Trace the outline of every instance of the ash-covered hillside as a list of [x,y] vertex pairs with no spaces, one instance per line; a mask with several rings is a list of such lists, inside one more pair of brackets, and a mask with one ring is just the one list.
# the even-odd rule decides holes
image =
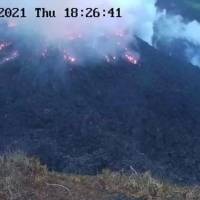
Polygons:
[[200,69],[167,56],[154,49],[139,39],[138,44],[141,55],[140,61],[134,65],[122,59],[117,62],[87,62],[83,66],[75,65],[66,67],[60,60],[60,56],[54,48],[49,56],[45,59],[35,60],[36,53],[28,50],[30,46],[20,46],[20,52],[26,60],[21,57],[0,66],[0,116],[1,152],[21,150],[33,155],[37,155],[50,168],[67,172],[90,174],[95,174],[106,168],[117,170],[134,168],[138,171],[152,171],[155,175],[168,178],[170,180],[186,183],[195,183],[200,181],[200,151],[199,144],[200,138],[199,134],[200,128]]

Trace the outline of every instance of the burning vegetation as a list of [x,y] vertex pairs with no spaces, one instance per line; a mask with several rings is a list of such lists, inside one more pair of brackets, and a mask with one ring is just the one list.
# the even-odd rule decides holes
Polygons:
[[[49,41],[43,40],[43,44],[39,42],[42,40],[38,40],[38,44],[33,46],[32,49],[33,52],[37,51],[37,59],[48,59],[50,55],[49,54],[54,47],[61,56],[60,57],[61,61],[67,64],[74,65],[82,65],[82,62],[91,62],[95,60],[101,60],[109,64],[113,64],[123,60],[128,63],[133,65],[137,65],[140,61],[140,57],[139,53],[135,50],[124,45],[123,41],[126,36],[125,34],[116,32],[116,33],[108,35],[101,35],[96,41],[86,42],[88,41],[84,35],[80,33],[72,34],[67,34],[65,39],[60,40],[55,42],[49,43]],[[17,35],[15,31],[17,25],[13,26],[10,26],[10,22],[5,24],[4,25],[4,31],[9,34],[2,34],[0,45],[0,65],[6,64],[17,59],[20,55],[23,60],[23,55],[28,42],[30,47],[32,42],[36,42],[37,44],[37,39],[34,41],[24,38],[21,38],[22,36]],[[106,43],[110,43],[109,46],[112,46],[112,49],[102,49],[101,44],[102,42]],[[26,41],[26,45],[23,46],[23,42],[19,43],[19,41]],[[19,53],[22,52],[22,55]]]

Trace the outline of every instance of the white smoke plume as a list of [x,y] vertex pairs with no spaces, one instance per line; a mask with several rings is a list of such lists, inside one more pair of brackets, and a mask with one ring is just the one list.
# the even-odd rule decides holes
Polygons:
[[[32,1],[24,0],[1,0],[1,7],[16,7],[20,8],[25,7],[27,18],[23,19],[10,19],[10,24],[17,23],[18,31],[25,35],[25,33],[37,33],[44,36],[49,41],[66,41],[68,48],[71,48],[71,53],[77,52],[77,48],[82,48],[83,42],[76,45],[72,42],[73,38],[84,38],[84,52],[82,57],[91,53],[91,49],[97,51],[97,56],[102,57],[102,52],[107,55],[112,54],[114,59],[120,48],[126,49],[130,43],[133,43],[136,35],[153,46],[153,38],[156,38],[170,45],[177,40],[184,40],[188,42],[184,50],[185,54],[184,56],[193,64],[200,66],[200,36],[200,23],[196,21],[186,21],[181,15],[170,15],[165,12],[158,11],[156,4],[156,0],[87,0],[62,0],[58,1],[52,0],[36,0]],[[71,8],[76,7],[80,9],[88,8],[97,8],[101,11],[104,9],[108,10],[111,8],[120,8],[121,10],[122,18],[110,18],[109,16],[97,18],[86,18],[82,17],[74,18],[65,18],[65,8]],[[43,7],[49,10],[56,10],[56,18],[47,19],[37,18],[35,16],[35,7]],[[126,56],[131,60],[131,52],[126,52]],[[107,61],[111,59],[106,56]],[[87,46],[89,50],[85,50]],[[74,60],[72,56],[70,60]]]
[[[63,36],[67,32],[75,32],[79,31],[86,34],[90,37],[95,38],[98,34],[102,33],[106,33],[116,31],[129,33],[131,38],[135,33],[139,34],[139,35],[148,42],[151,43],[153,32],[153,23],[156,17],[156,13],[155,0],[132,0],[134,1],[126,0],[89,0],[85,1],[79,0],[62,0],[58,1],[50,0],[36,0],[31,2],[26,0],[3,0],[5,2],[4,4],[10,7],[25,7],[29,16],[27,23],[29,23],[30,27],[37,30],[38,27],[46,34],[50,37],[59,37]],[[122,18],[108,18],[110,17],[92,19],[88,18],[67,19],[63,17],[64,15],[64,8],[68,8],[67,7],[71,8],[76,7],[80,9],[88,8],[98,8],[102,11],[104,9],[108,10],[111,8],[120,8],[123,16]],[[35,19],[33,12],[35,7],[44,7],[48,9],[53,9],[57,10],[57,15],[56,19],[50,19],[46,20],[42,19]]]
[[158,14],[156,25],[156,33],[154,33],[159,40],[168,43],[172,44],[172,43],[177,41],[178,40],[185,41],[186,43],[184,51],[185,51],[185,56],[192,64],[200,66],[200,53],[199,55],[200,49],[200,24],[197,20],[189,21],[185,19],[180,15],[170,15],[166,13],[166,11]]
[[[110,36],[110,40],[97,45],[97,48],[111,50],[116,48],[113,44],[112,34],[122,35],[123,37],[120,42],[125,46],[132,42],[136,34],[150,44],[152,43],[153,31],[153,25],[156,18],[156,5],[155,7],[156,0],[93,0],[88,0],[84,1],[80,0],[61,0],[57,1],[53,0],[36,0],[32,1],[24,0],[1,0],[1,7],[11,7],[26,8],[26,12],[28,16],[25,20],[20,18],[16,21],[22,32],[30,32],[43,34],[47,38],[51,40],[58,39],[66,39],[70,35],[83,36],[88,43],[95,45],[99,37],[103,35]],[[64,10],[69,7],[70,8],[76,7],[80,9],[88,8],[98,8],[101,12],[104,8],[108,11],[111,8],[120,8],[121,10],[122,18],[101,17],[99,18],[64,18]],[[55,19],[49,19],[35,18],[35,14],[34,7],[43,7],[47,9],[53,9],[57,11]]]
[[158,20],[160,20],[160,22],[159,35],[161,36],[177,39],[179,38],[188,40],[190,42],[197,45],[200,45],[200,23],[197,21],[196,20],[187,22],[184,19],[181,15],[167,15],[166,12],[164,12],[159,16]]

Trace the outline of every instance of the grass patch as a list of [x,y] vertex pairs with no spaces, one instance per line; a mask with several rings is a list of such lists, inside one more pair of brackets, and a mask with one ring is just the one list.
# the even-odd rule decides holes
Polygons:
[[96,176],[88,176],[68,174],[63,174],[49,171],[45,166],[42,166],[38,160],[34,158],[29,158],[22,154],[17,153],[1,156],[0,159],[0,199],[3,200],[77,200],[115,200],[119,195],[123,195],[123,197],[131,198],[141,200],[200,200],[200,187],[181,187],[164,183],[153,178],[149,173],[139,174],[133,171],[133,173],[129,175],[123,173],[106,170],[103,173]]

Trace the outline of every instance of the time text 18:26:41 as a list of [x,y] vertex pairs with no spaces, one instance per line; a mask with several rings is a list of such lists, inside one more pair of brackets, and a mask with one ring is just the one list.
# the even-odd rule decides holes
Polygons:
[[[122,17],[121,10],[120,8],[111,8],[107,9],[93,8],[86,8],[82,9],[76,8],[65,8],[63,16],[66,18],[76,18],[80,17],[91,18],[98,18],[103,17],[120,18]],[[0,18],[25,18],[30,15],[30,16],[34,16],[38,18],[55,18],[57,17],[57,13],[58,11],[50,9],[42,8],[35,8],[33,13],[27,13],[25,8],[0,8]]]

